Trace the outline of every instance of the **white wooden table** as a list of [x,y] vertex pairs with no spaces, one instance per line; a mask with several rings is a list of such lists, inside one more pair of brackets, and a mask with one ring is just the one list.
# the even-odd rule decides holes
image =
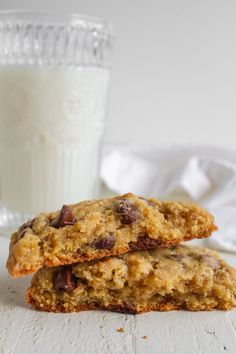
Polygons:
[[[163,313],[155,312],[135,316],[101,311],[83,312],[75,314],[58,314],[39,312],[32,309],[25,304],[24,297],[25,291],[30,281],[30,277],[19,279],[10,279],[5,268],[8,245],[8,239],[0,236],[0,353],[9,354],[61,353],[70,354],[104,354],[108,353],[121,354],[130,354],[134,353],[141,354],[160,354],[204,354],[209,353],[216,354],[221,353],[236,354],[236,310],[225,312],[216,311],[192,313],[193,312],[176,311]],[[236,266],[236,255],[223,254],[223,257]],[[124,333],[116,332],[120,327],[124,329]]]

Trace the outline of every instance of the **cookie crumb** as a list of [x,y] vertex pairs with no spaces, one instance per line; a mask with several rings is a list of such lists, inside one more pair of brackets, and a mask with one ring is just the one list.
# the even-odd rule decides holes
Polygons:
[[146,339],[148,338],[148,337],[146,335],[141,338]]
[[125,332],[123,327],[121,327],[115,330],[120,333],[124,333]]

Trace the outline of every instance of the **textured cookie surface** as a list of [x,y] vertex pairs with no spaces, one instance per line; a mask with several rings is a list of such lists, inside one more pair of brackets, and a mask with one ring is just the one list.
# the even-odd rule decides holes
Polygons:
[[207,211],[196,205],[186,203],[170,202],[162,202],[155,199],[143,199],[130,193],[125,195],[109,199],[83,202],[68,206],[63,206],[60,212],[48,213],[41,214],[33,220],[21,226],[18,231],[13,234],[11,238],[7,267],[11,275],[16,277],[32,273],[44,266],[50,267],[101,258],[105,256],[118,255],[135,249],[148,249],[170,245],[174,245],[190,239],[208,237],[215,228],[213,218]]
[[226,310],[236,306],[236,271],[221,259],[216,252],[201,248],[182,246],[141,251],[135,251],[119,256],[108,257],[101,260],[79,263],[69,266],[48,268],[44,267],[34,275],[31,286],[27,293],[27,301],[38,309],[57,312],[69,312],[93,309],[105,309],[128,313],[139,313],[152,310],[159,310],[184,309],[196,311],[217,309]]

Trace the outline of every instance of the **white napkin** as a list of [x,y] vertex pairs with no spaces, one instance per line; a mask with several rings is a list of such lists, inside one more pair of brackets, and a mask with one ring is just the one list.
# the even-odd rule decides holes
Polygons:
[[184,195],[186,199],[191,200],[200,204],[214,214],[219,230],[208,240],[212,247],[222,250],[236,253],[236,152],[208,146],[186,146],[172,145],[159,147],[147,148],[136,146],[113,144],[109,144],[104,148],[103,155],[101,173],[101,177],[108,188],[117,193],[121,193],[132,192],[139,195],[144,195],[148,197],[167,198],[174,195]]

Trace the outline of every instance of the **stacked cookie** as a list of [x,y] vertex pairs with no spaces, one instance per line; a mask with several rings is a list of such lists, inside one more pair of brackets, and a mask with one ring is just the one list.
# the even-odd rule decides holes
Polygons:
[[212,216],[200,207],[192,204],[172,202],[162,202],[155,199],[146,199],[129,194],[109,199],[89,201],[63,207],[59,212],[41,214],[34,219],[21,226],[11,237],[7,267],[12,276],[17,277],[36,272],[26,295],[27,302],[37,309],[58,312],[69,312],[96,309],[104,309],[128,313],[138,313],[153,310],[162,310],[183,309],[194,310],[229,309],[236,305],[236,270],[229,266],[214,252],[207,249],[178,245],[182,242],[196,238],[209,237],[216,228]]

